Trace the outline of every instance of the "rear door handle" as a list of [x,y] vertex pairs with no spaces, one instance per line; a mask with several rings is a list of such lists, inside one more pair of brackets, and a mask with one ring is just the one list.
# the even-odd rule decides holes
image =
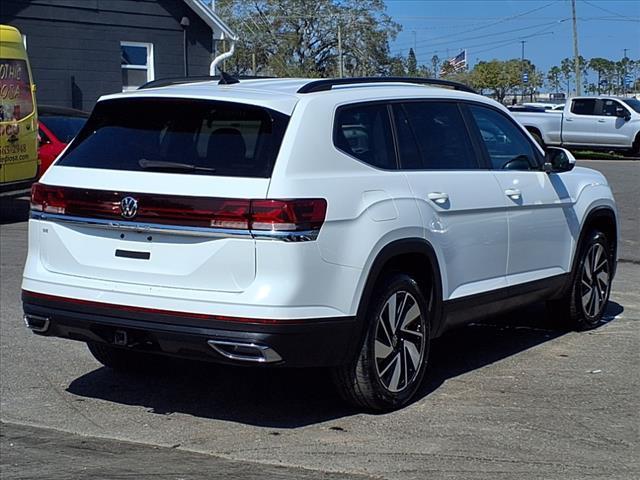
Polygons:
[[449,197],[447,193],[441,192],[432,192],[427,195],[428,199],[439,205],[445,204],[449,199]]
[[598,123],[604,123],[607,121],[604,119],[600,119],[599,118]]
[[518,189],[513,188],[515,189],[506,189],[505,191],[505,195],[514,200],[519,200],[521,197],[521,191]]
[[566,123],[567,122],[569,122],[574,121],[570,118],[565,118]]

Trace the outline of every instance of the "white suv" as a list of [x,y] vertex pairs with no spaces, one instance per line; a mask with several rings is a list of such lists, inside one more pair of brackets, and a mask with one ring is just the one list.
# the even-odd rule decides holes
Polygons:
[[101,98],[84,129],[33,188],[28,253],[22,289],[26,325],[36,333],[87,342],[93,355],[107,367],[129,369],[161,354],[240,364],[332,367],[338,388],[346,399],[370,409],[396,408],[410,401],[426,370],[430,341],[452,327],[526,303],[546,299],[578,328],[594,327],[603,315],[615,269],[618,226],[614,198],[605,178],[596,171],[576,167],[569,151],[555,148],[544,152],[502,106],[455,83],[422,79],[252,80],[235,83],[225,76],[220,84],[210,81],[155,87]]

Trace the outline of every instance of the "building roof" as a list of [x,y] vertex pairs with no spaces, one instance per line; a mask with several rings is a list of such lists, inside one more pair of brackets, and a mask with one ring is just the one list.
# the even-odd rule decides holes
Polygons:
[[224,21],[209,7],[200,0],[183,0],[206,24],[210,26],[215,37],[219,39],[237,39],[236,35]]

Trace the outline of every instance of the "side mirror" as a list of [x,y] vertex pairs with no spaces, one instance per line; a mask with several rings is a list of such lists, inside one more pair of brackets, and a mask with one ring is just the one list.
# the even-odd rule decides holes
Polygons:
[[574,168],[576,162],[575,158],[570,151],[559,147],[549,147],[546,149],[545,160],[543,166],[543,170],[547,173],[558,173],[570,171]]

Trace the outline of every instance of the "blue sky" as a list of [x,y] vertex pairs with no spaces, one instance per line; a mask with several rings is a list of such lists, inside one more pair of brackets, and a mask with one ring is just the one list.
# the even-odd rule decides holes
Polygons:
[[[387,13],[404,28],[390,48],[392,52],[406,54],[414,45],[419,63],[429,65],[434,52],[442,59],[453,57],[463,48],[467,49],[469,62],[472,66],[479,60],[521,58],[521,40],[525,40],[525,57],[531,60],[538,68],[547,71],[552,65],[559,65],[563,58],[573,56],[573,44],[570,0],[386,0]],[[627,48],[627,56],[632,59],[640,59],[640,0],[576,0],[580,54],[585,58],[600,57],[616,60],[623,58],[623,49]]]

